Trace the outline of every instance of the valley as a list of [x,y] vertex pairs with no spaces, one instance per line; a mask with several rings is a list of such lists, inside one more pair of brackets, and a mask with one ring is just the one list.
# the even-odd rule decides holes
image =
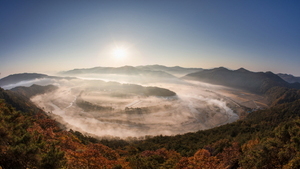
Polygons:
[[[91,77],[59,77],[49,76],[40,78],[41,74],[23,74],[28,80],[17,80],[22,74],[9,76],[9,79],[16,81],[8,86],[18,86],[9,90],[0,89],[0,102],[5,126],[14,126],[14,129],[8,131],[16,138],[10,140],[10,136],[4,133],[6,145],[11,149],[16,148],[23,144],[24,139],[31,141],[30,145],[39,146],[39,158],[35,159],[41,167],[49,162],[43,159],[57,157],[54,163],[61,162],[60,166],[83,168],[91,164],[78,161],[84,159],[89,161],[96,157],[106,160],[117,160],[112,164],[108,161],[98,166],[112,166],[134,168],[146,168],[150,167],[157,168],[162,165],[169,165],[169,159],[173,160],[171,167],[188,166],[195,168],[204,165],[194,163],[193,160],[205,153],[203,160],[216,159],[204,168],[211,168],[211,164],[219,168],[229,168],[226,166],[245,166],[245,168],[263,168],[255,163],[247,163],[254,158],[248,154],[253,151],[264,152],[254,160],[260,161],[276,148],[275,156],[270,161],[277,162],[279,167],[292,162],[298,157],[286,158],[291,160],[277,160],[285,151],[281,147],[289,146],[294,153],[283,155],[287,157],[294,156],[298,151],[296,142],[288,140],[292,137],[297,139],[298,133],[292,134],[299,129],[298,121],[293,120],[299,118],[299,90],[292,88],[298,85],[290,85],[271,73],[255,73],[241,69],[234,71],[223,68],[217,68],[213,70],[206,70],[206,77],[202,76],[200,71],[196,74],[195,79],[180,78],[164,80],[160,78],[147,78],[147,75],[122,75],[122,79],[109,75],[95,74]],[[21,160],[27,160],[28,156],[22,156],[14,161],[9,162],[14,153],[7,154],[3,156],[8,158],[0,165],[9,166],[16,166],[20,160],[24,163],[32,164]],[[59,145],[55,148],[46,148],[47,156],[43,155],[44,144],[40,144],[40,139],[34,138],[42,138],[47,146]],[[222,77],[225,71],[226,79],[215,78],[211,83],[207,83],[207,77]],[[27,134],[19,136],[13,132],[19,129]],[[274,146],[274,142],[270,146],[268,140],[273,140],[284,146]],[[244,79],[251,79],[251,85],[244,83]],[[267,86],[277,85],[265,91]],[[22,151],[31,152],[31,149],[22,149]],[[94,156],[90,157],[90,153],[99,153]],[[237,80],[235,84],[230,83],[233,79]],[[26,130],[20,128],[20,126],[27,126]],[[108,152],[102,157],[103,150]],[[253,148],[246,148],[253,143]],[[13,113],[13,117],[5,113]],[[16,140],[12,146],[11,140]],[[20,121],[15,124],[15,120]],[[41,135],[36,137],[36,133]],[[266,165],[269,169],[271,165]],[[231,163],[232,159],[236,162]],[[241,74],[235,78],[237,74]]]
[[[211,83],[200,81],[205,72],[204,81],[208,77],[214,75],[221,77],[220,74],[225,72],[230,80],[232,75],[240,75],[245,73],[244,77],[249,76],[261,79],[262,76],[271,74],[257,73],[252,73],[244,69],[240,69],[235,71],[231,71],[224,68],[218,68],[211,70],[190,69],[179,67],[167,67],[155,65],[137,67],[127,66],[116,68],[99,67],[88,69],[76,69],[62,73],[69,74],[73,77],[48,76],[43,74],[24,74],[12,75],[2,80],[4,82],[11,81],[15,82],[7,85],[13,86],[21,84],[30,88],[19,87],[11,89],[17,92],[22,93],[31,98],[31,101],[68,129],[79,131],[85,134],[99,137],[120,138],[125,139],[129,137],[144,138],[145,136],[168,135],[174,135],[210,129],[245,118],[250,113],[256,110],[268,108],[269,101],[266,95],[253,92],[249,92],[254,88],[261,88],[254,83],[248,90],[235,87],[225,79],[221,81],[217,79]],[[191,73],[182,78],[176,77],[169,73],[175,73],[187,73]],[[43,92],[43,87],[37,85],[54,85]],[[217,84],[225,82],[227,86]],[[162,73],[164,69],[167,73]],[[195,73],[192,71],[200,71]],[[281,84],[286,85],[280,81]],[[242,79],[240,83],[242,85]],[[30,87],[33,84],[37,84]]]
[[142,87],[156,86],[167,89],[176,93],[176,95],[168,96],[152,96],[137,92],[126,90],[122,86],[115,87],[105,84],[106,82],[91,80],[72,80],[65,82],[56,91],[43,94],[32,97],[31,100],[56,120],[63,124],[69,129],[77,130],[83,133],[101,137],[116,137],[125,139],[128,137],[144,138],[145,136],[166,135],[173,135],[180,134],[213,128],[227,123],[231,123],[243,117],[253,109],[260,108],[265,108],[262,96],[248,93],[244,91],[230,88],[222,86],[192,81],[183,81],[180,83],[148,83]]

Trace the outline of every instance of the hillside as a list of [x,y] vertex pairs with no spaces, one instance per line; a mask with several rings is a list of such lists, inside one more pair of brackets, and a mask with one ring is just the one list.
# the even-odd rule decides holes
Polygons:
[[9,103],[11,105],[18,111],[20,111],[28,113],[37,113],[41,112],[41,109],[37,108],[29,99],[29,98],[24,95],[20,93],[7,90],[0,88],[0,99],[2,99]]
[[277,86],[281,87],[294,88],[300,89],[300,84],[293,85],[288,83],[281,78],[277,75],[271,72],[252,72],[247,70],[243,68],[236,70],[230,70],[223,67],[212,69],[189,74],[183,77],[183,79],[192,80],[196,80],[214,84],[243,89],[256,93],[262,94],[266,92],[273,87]]
[[[102,144],[89,142],[83,142],[80,140],[72,132],[68,132],[60,129],[58,123],[48,117],[42,111],[36,114],[20,112],[15,110],[15,108],[11,106],[11,102],[18,102],[18,100],[6,100],[0,99],[0,118],[1,122],[0,127],[0,133],[1,137],[0,144],[0,168],[6,169],[13,168],[23,169],[30,168],[52,169],[65,168],[103,168],[105,165],[105,168],[127,168],[128,163],[123,160],[117,152]],[[13,95],[13,92],[7,91],[3,91],[1,88],[0,95],[11,94]],[[31,109],[37,109],[33,104]]]
[[57,89],[58,89],[58,87],[53,85],[42,86],[33,84],[29,87],[21,87],[23,86],[12,88],[14,89],[10,89],[10,90],[22,95],[28,98],[29,98],[36,95],[40,94],[44,94],[44,93],[53,91]]

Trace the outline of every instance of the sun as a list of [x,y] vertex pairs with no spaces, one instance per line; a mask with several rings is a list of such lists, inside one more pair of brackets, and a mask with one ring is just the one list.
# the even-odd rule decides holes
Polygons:
[[121,59],[126,57],[127,55],[127,50],[125,48],[121,47],[115,47],[117,48],[113,49],[113,56],[116,58]]

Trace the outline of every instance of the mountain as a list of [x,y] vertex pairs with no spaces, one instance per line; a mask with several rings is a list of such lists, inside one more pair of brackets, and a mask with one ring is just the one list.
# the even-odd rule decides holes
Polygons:
[[45,84],[54,83],[50,81],[53,80],[69,79],[74,79],[74,77],[65,77],[49,76],[45,74],[31,73],[22,73],[18,74],[13,74],[8,76],[1,79],[0,80],[0,87],[4,88],[5,89],[9,89],[13,88],[17,86],[22,86],[26,85],[28,86],[38,82],[37,81],[44,85],[45,82]]
[[291,85],[285,81],[277,75],[271,72],[252,72],[243,68],[236,70],[230,70],[223,67],[216,68],[189,74],[183,77],[183,79],[192,80],[196,80],[214,84],[243,89],[248,90],[252,92],[259,93],[264,93],[273,87],[279,87],[296,88],[300,89],[300,84],[295,84]]
[[173,75],[183,76],[184,75],[200,71],[204,70],[201,68],[184,68],[179,66],[169,67],[161,65],[147,65],[145,66],[139,66],[135,67],[143,70],[162,71],[163,71]]
[[42,86],[34,84],[29,87],[23,87],[23,86],[12,88],[14,89],[10,89],[10,90],[22,95],[29,98],[36,95],[40,94],[44,94],[44,93],[53,91],[57,89],[58,89],[58,87],[53,85]]
[[49,77],[49,76],[45,74],[31,73],[22,73],[20,74],[16,74],[10,75],[1,79],[0,80],[0,85],[1,87],[4,86],[11,84],[13,84],[23,81],[27,81],[37,79]]
[[118,68],[110,67],[98,67],[82,69],[75,69],[63,72],[60,72],[60,74],[66,74],[70,75],[81,74],[121,74],[132,75],[136,75],[140,74],[140,71],[134,67],[130,66],[125,66],[121,67],[116,67]]
[[161,77],[175,77],[163,71],[144,70],[131,66],[124,66],[122,67],[98,67],[82,69],[75,69],[67,71],[61,72],[59,74],[67,75],[90,74],[111,74],[130,75],[149,75]]
[[280,73],[276,75],[280,76],[278,77],[282,77],[281,78],[289,83],[296,83],[296,82],[300,83],[300,77],[296,77],[290,74],[284,74]]

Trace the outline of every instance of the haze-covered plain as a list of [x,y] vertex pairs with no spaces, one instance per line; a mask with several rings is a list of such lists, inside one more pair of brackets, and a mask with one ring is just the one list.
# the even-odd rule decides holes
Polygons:
[[[84,133],[99,137],[116,137],[125,139],[131,137],[144,138],[145,136],[166,135],[172,135],[203,130],[211,128],[236,121],[252,108],[257,108],[264,107],[264,97],[231,88],[199,82],[193,81],[189,81],[178,78],[164,81],[160,79],[137,83],[137,77],[134,85],[131,81],[126,81],[126,75],[122,75],[121,81],[117,78],[117,74],[107,82],[107,76],[97,75],[93,74],[89,79],[87,74],[84,78],[52,79],[45,79],[35,80],[31,82],[22,82],[28,86],[32,83],[39,84],[53,84],[59,87],[57,90],[32,97],[31,100],[38,106],[47,112],[53,118],[64,125],[68,129],[77,130]],[[128,75],[127,79],[131,80],[134,76]]]

